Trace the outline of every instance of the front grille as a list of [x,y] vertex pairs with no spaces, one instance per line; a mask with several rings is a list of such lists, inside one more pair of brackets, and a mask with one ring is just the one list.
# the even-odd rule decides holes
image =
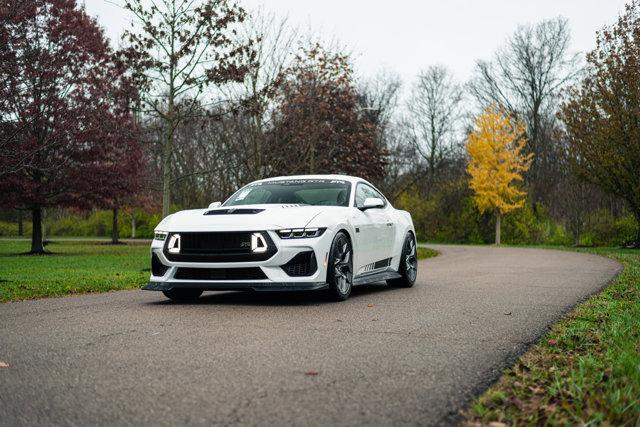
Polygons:
[[167,251],[166,246],[171,239],[168,235],[164,250],[165,255],[170,261],[179,262],[252,262],[268,260],[277,252],[277,248],[267,232],[260,232],[267,245],[267,251],[254,253],[251,249],[251,237],[256,231],[248,232],[190,232],[178,233],[181,237],[180,254],[172,254]]
[[151,268],[153,276],[155,276],[159,277],[164,276],[164,275],[169,268],[169,266],[164,265],[160,260],[156,254],[154,253],[151,258]]
[[302,277],[309,276],[315,273],[317,269],[317,264],[314,252],[312,251],[305,251],[298,254],[288,262],[281,267],[289,277]]
[[260,267],[246,268],[217,268],[188,268],[180,267],[175,274],[175,279],[184,280],[229,280],[233,281],[238,280],[261,280],[268,279]]

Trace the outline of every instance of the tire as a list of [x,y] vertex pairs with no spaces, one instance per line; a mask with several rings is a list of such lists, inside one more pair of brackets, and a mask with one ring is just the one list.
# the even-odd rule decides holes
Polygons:
[[200,297],[204,290],[199,289],[181,288],[174,288],[174,289],[163,291],[163,294],[168,298],[174,301],[186,302],[191,301],[195,301]]
[[331,299],[337,301],[343,301],[349,298],[352,289],[353,273],[353,249],[350,241],[347,235],[343,232],[338,232],[334,238],[331,246],[327,269],[327,282],[329,286],[328,294]]
[[412,233],[408,233],[405,239],[401,255],[399,268],[400,278],[387,280],[387,285],[394,287],[399,287],[408,288],[413,286],[416,280],[417,274],[417,248],[415,238]]

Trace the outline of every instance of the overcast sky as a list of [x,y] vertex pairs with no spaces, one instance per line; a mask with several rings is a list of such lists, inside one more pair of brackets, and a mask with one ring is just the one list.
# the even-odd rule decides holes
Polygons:
[[[282,16],[287,16],[292,24],[321,33],[326,38],[334,38],[351,49],[358,74],[365,77],[372,76],[382,69],[392,70],[399,74],[406,83],[410,83],[421,69],[433,64],[447,65],[461,81],[469,78],[476,59],[488,59],[499,45],[521,24],[534,23],[544,19],[560,16],[568,18],[573,36],[573,46],[575,51],[587,51],[594,47],[596,30],[613,23],[624,7],[626,0],[387,0],[317,0],[313,1],[293,0],[238,0],[248,10],[261,6]],[[84,0],[88,13],[96,17],[114,43],[118,41],[121,31],[128,25],[128,14],[116,4],[122,4],[122,0]]]

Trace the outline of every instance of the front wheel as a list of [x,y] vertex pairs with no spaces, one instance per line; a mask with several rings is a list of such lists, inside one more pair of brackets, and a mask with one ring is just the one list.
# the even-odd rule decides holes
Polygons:
[[417,252],[415,238],[412,233],[408,233],[405,239],[401,256],[399,270],[401,277],[396,279],[387,280],[387,284],[394,287],[412,287],[416,281],[417,273]]
[[327,282],[329,286],[328,292],[331,298],[338,301],[342,301],[347,299],[351,293],[353,276],[353,250],[349,239],[344,232],[338,232],[334,239],[330,250],[330,254],[327,267]]
[[175,288],[169,290],[163,291],[164,295],[168,298],[174,301],[186,302],[191,301],[195,301],[200,297],[204,290],[199,289],[181,288]]

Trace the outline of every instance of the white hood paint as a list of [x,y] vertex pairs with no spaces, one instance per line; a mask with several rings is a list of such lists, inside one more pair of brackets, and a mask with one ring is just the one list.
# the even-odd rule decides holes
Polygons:
[[[178,212],[167,217],[157,226],[155,230],[173,232],[206,231],[243,231],[274,230],[286,228],[303,228],[308,224],[318,215],[330,209],[346,209],[341,207],[267,204],[269,205],[252,205],[232,206],[237,209],[265,209],[261,212],[256,214],[239,214],[205,215],[208,209],[188,210]],[[231,207],[221,207],[212,210],[225,210]]]

